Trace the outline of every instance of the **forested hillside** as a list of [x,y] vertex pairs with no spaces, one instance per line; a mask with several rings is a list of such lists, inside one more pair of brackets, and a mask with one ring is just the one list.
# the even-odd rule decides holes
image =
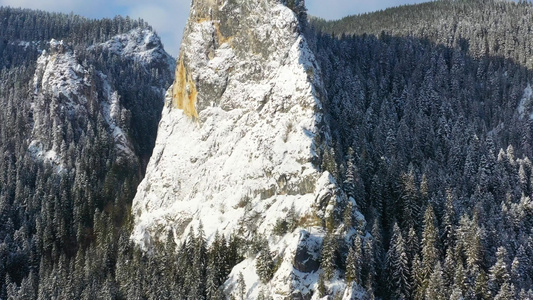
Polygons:
[[[314,30],[308,35],[320,64],[328,92],[329,121],[336,129],[330,155],[325,165],[344,183],[344,189],[355,198],[369,225],[366,229],[371,234],[348,245],[351,251],[334,251],[341,278],[365,287],[370,295],[386,299],[527,299],[532,297],[533,220],[532,185],[532,129],[531,104],[533,7],[526,2],[484,1],[437,1],[414,6],[406,6],[331,22],[315,19],[310,22]],[[338,239],[343,233],[332,232]]]
[[[244,212],[233,232],[206,234],[201,221],[181,237],[177,231],[179,217],[154,220],[154,236],[147,230],[145,250],[130,241],[133,227],[131,204],[154,148],[166,89],[171,85],[174,62],[164,51],[157,35],[144,21],[125,18],[89,20],[76,16],[0,7],[0,273],[0,299],[268,299],[272,297],[300,299],[533,299],[533,33],[533,5],[523,1],[444,0],[400,7],[330,22],[311,17],[306,23],[303,1],[267,0],[259,9],[246,1],[237,0],[211,11],[212,1],[193,1],[198,8],[185,35],[186,59],[182,60],[182,101],[199,98],[198,119],[191,121],[169,103],[164,129],[182,138],[184,127],[191,140],[212,147],[176,166],[230,167],[231,155],[254,150],[248,161],[272,164],[268,171],[253,165],[253,182],[237,183],[259,188],[234,204],[208,205],[214,196],[187,186],[221,222],[236,212]],[[179,187],[148,181],[142,192],[157,189],[170,199],[182,191],[180,173],[163,172],[162,177]],[[199,178],[208,189],[229,197],[243,191],[222,181],[217,188],[205,183],[217,174],[207,172]],[[273,151],[298,145],[274,159],[295,158],[289,167],[302,169],[301,173],[283,173],[285,165],[273,163]],[[183,145],[162,145],[154,166],[165,156]],[[286,83],[298,76],[308,81],[296,81],[290,94]],[[239,15],[227,15],[223,9],[248,15],[241,24]],[[316,121],[320,130],[302,128]],[[199,165],[202,159],[211,159],[212,165]],[[314,207],[300,207],[309,198]],[[250,34],[241,27],[254,27]]]
[[75,16],[1,7],[0,13],[0,179],[0,299],[54,299],[96,298],[109,299],[109,291],[103,288],[109,274],[114,274],[119,235],[127,241],[127,227],[131,202],[153,148],[165,91],[171,83],[174,61],[163,49],[159,38],[144,21],[118,17],[114,19],[90,20]]

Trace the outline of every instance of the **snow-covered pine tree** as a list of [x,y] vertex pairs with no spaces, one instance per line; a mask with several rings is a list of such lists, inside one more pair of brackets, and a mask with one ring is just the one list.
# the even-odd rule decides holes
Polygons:
[[424,227],[422,237],[422,244],[421,248],[422,264],[423,280],[422,293],[426,294],[425,290],[429,283],[430,278],[439,260],[440,255],[438,251],[439,247],[438,242],[439,233],[438,235],[438,228],[436,224],[435,214],[431,205],[429,205],[426,210],[423,223]]
[[240,300],[245,300],[246,298],[246,284],[242,272],[239,272],[237,280],[237,299]]
[[323,239],[323,243],[321,253],[320,266],[324,273],[324,280],[330,280],[335,273],[336,267],[336,262],[337,240],[336,235],[330,232],[327,232]]
[[268,245],[268,242],[265,242],[257,257],[256,264],[256,272],[260,279],[264,283],[268,283],[274,275],[274,268],[275,266],[272,254]]
[[359,285],[363,285],[362,279],[363,255],[363,246],[361,237],[357,234],[353,246],[349,250],[346,262],[346,272],[345,277],[348,283],[354,282]]
[[392,295],[397,299],[409,299],[409,292],[411,287],[409,281],[409,269],[407,255],[405,247],[405,243],[399,227],[396,222],[393,227],[390,246],[387,255],[387,272],[389,279],[389,288]]
[[428,299],[440,300],[444,300],[448,299],[448,290],[444,283],[443,276],[443,271],[440,262],[437,263],[429,279],[427,287],[425,293],[425,298]]
[[497,251],[497,255],[495,264],[490,268],[489,273],[489,286],[493,294],[494,295],[498,294],[503,284],[507,282],[508,285],[507,290],[509,287],[509,283],[510,277],[508,265],[506,261],[508,260],[507,254],[507,250],[503,247],[499,247]]

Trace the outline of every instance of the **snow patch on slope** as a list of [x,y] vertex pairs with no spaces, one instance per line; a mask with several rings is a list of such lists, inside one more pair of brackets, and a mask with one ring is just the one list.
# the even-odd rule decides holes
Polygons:
[[32,140],[29,146],[28,145],[28,150],[32,158],[42,162],[49,163],[53,166],[55,171],[59,173],[65,170],[65,169],[62,163],[61,158],[55,150],[50,150],[46,151],[43,146],[43,143],[39,140]]
[[529,118],[528,119],[533,120],[533,90],[530,84],[528,84],[528,85],[524,90],[523,95],[520,101],[518,108],[518,112],[521,119],[525,118],[527,114]]
[[9,45],[15,46],[23,48],[24,52],[28,50],[28,48],[32,48],[39,49],[40,45],[41,47],[41,42],[37,41],[29,41],[19,40],[17,41],[13,41],[9,42]]

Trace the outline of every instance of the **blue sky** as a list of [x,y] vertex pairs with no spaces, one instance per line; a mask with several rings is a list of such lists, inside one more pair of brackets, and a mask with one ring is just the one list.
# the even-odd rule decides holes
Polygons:
[[[91,18],[113,17],[117,15],[128,15],[134,18],[140,17],[152,25],[161,37],[167,51],[175,57],[178,53],[183,29],[189,12],[190,0],[70,0],[0,0],[0,6],[7,6],[29,8],[68,13],[72,12]],[[378,10],[398,5],[420,3],[428,0],[306,0],[309,13],[327,19],[338,19],[345,16]]]

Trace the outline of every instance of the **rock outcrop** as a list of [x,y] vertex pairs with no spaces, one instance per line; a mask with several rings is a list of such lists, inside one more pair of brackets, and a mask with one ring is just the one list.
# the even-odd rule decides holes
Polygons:
[[[230,293],[239,272],[244,272],[249,299],[255,298],[263,287],[276,298],[297,294],[309,299],[317,281],[318,260],[323,231],[323,222],[332,211],[336,202],[347,201],[330,174],[319,167],[329,140],[329,130],[324,119],[322,96],[324,92],[319,68],[303,34],[305,15],[302,1],[293,1],[289,4],[278,0],[250,1],[205,1],[193,1],[180,52],[174,85],[169,89],[155,147],[145,178],[138,188],[132,210],[136,222],[132,239],[148,250],[154,242],[171,230],[178,241],[183,241],[189,229],[202,225],[208,238],[212,238],[217,231],[222,234],[237,234],[248,240],[261,236],[267,239],[279,265],[273,279],[265,286],[256,278],[254,254],[233,269],[225,290]],[[296,215],[295,230],[281,234],[272,234],[276,223],[286,218],[292,207]]]

